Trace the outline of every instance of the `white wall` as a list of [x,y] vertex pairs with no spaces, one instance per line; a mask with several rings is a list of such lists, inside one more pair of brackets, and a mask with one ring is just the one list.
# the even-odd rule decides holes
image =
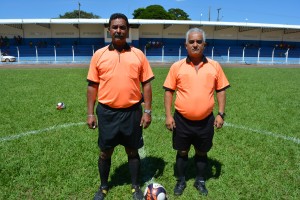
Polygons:
[[16,28],[5,25],[0,25],[0,36],[7,37],[11,39],[12,38],[15,36],[21,35],[19,36],[23,37],[23,30]]
[[139,28],[139,32],[140,38],[162,38],[162,35],[163,25],[141,25]]
[[24,38],[50,38],[52,37],[51,33],[51,29],[37,25],[31,24],[26,24],[28,25],[24,25]]
[[104,25],[96,24],[90,25],[92,24],[81,24],[80,26],[79,24],[80,32],[80,36],[83,38],[103,38],[104,36]]
[[283,41],[300,41],[300,36],[299,31],[298,33],[294,33],[284,34],[283,37]]
[[170,26],[163,30],[163,38],[185,38],[185,34],[189,28],[189,26],[187,25],[173,25],[171,26]]
[[74,26],[71,24],[53,24],[51,25],[52,33],[52,38],[78,38],[79,36],[79,29]]
[[281,41],[282,39],[283,31],[279,30],[277,31],[275,31],[265,32],[261,34],[261,40],[268,41]]

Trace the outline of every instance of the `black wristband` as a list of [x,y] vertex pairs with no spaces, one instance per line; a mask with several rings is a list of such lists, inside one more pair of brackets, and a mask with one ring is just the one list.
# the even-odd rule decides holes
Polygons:
[[219,112],[218,111],[218,115],[221,116],[221,117],[224,121],[225,115],[225,113]]

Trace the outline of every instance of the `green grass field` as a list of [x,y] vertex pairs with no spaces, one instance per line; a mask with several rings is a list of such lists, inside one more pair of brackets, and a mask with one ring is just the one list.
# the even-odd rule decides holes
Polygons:
[[[207,187],[210,195],[201,198],[193,186],[195,173],[191,151],[190,155],[187,187],[182,196],[176,197],[172,194],[175,183],[174,171],[175,153],[171,144],[171,133],[164,126],[163,90],[162,85],[169,68],[153,68],[156,77],[153,83],[153,121],[150,127],[144,131],[145,147],[140,151],[142,160],[142,175],[141,180],[143,189],[152,181],[160,183],[165,186],[170,200],[222,199],[280,199],[293,200],[300,199],[300,105],[300,68],[269,68],[265,67],[257,68],[239,68],[223,68],[232,86],[227,91],[226,123],[223,129],[216,130],[213,147],[209,154],[209,166],[207,178]],[[39,69],[0,69],[0,151],[0,199],[6,200],[11,199],[74,199],[83,200],[92,199],[99,185],[99,177],[97,167],[98,152],[96,130],[89,130],[85,124],[86,116],[86,80],[87,68],[41,68]],[[124,200],[131,199],[130,188],[130,179],[127,164],[127,158],[123,148],[117,147],[113,156],[110,178],[111,189],[106,200]],[[61,101],[68,107],[60,111],[56,110],[56,104]]]

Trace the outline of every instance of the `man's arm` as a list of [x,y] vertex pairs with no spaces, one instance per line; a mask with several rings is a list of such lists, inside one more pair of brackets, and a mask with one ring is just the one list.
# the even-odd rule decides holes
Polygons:
[[89,83],[87,87],[87,124],[89,128],[93,128],[93,129],[97,127],[97,123],[96,116],[94,114],[94,109],[97,96],[98,86],[98,84]]
[[[151,82],[147,82],[142,84],[142,88],[144,97],[144,110],[150,110],[151,112],[152,106],[152,89]],[[142,128],[146,128],[150,125],[151,121],[151,113],[145,113],[145,111],[142,117],[140,125],[144,127]]]
[[[216,95],[218,103],[218,112],[221,113],[225,113],[226,96],[226,91],[224,90],[217,92]],[[221,128],[222,127],[224,123],[224,119],[218,114],[216,117],[214,124],[217,128]]]
[[165,90],[167,91],[165,91],[164,100],[164,104],[165,110],[166,120],[165,124],[167,129],[171,131],[175,128],[176,128],[175,122],[171,112],[172,108],[173,95],[174,91]]
[[152,106],[152,89],[151,82],[147,82],[147,83],[142,84],[142,88],[144,97],[144,109],[149,110],[151,110]]

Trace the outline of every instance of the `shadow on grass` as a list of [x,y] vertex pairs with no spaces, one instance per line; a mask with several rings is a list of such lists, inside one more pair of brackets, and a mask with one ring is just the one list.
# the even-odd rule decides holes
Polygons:
[[[153,178],[156,178],[162,175],[164,170],[165,165],[165,161],[163,159],[150,156],[141,159],[141,168],[140,179],[141,185],[145,183]],[[126,162],[121,165],[116,169],[115,169],[113,175],[112,173],[111,178],[110,185],[113,187],[120,185],[129,184],[131,184],[131,177],[129,171],[128,163]]]
[[[208,163],[206,171],[205,178],[206,180],[213,179],[218,179],[221,174],[222,163],[216,160],[208,158]],[[186,174],[186,180],[195,179],[196,175],[195,165],[194,158],[189,158],[188,163]],[[174,173],[175,178],[176,176],[176,172],[175,163],[175,159],[174,162],[174,167],[173,165]]]

